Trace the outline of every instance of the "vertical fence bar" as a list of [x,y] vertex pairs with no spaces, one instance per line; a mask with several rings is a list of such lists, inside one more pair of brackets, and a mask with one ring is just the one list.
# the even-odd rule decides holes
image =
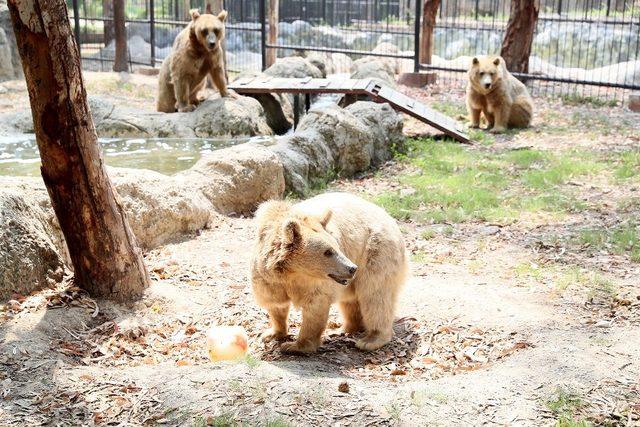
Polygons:
[[77,44],[78,48],[79,56],[81,56],[81,51],[80,28],[80,24],[79,9],[78,0],[73,0],[74,22],[74,31]]
[[421,0],[415,0],[415,7],[414,30],[414,72],[419,72],[420,68],[420,63],[419,59],[420,51],[420,30],[421,6]]
[[267,0],[259,0],[259,16],[261,27],[260,26],[261,38],[261,58],[262,72],[267,68],[266,63],[267,63],[266,52],[266,17],[265,4]]
[[155,67],[156,60],[155,47],[155,13],[154,0],[149,0],[149,8],[150,30],[150,43],[151,67]]

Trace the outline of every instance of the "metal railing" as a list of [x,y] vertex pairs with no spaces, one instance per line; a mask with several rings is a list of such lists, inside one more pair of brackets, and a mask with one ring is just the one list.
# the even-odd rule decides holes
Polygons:
[[[235,0],[224,5],[228,11],[227,38],[228,66],[230,73],[257,72],[265,68],[267,49],[275,49],[280,57],[302,52],[317,53],[327,56],[346,55],[352,60],[370,56],[393,62],[400,71],[436,70],[441,82],[460,87],[464,85],[466,68],[471,55],[498,54],[509,15],[509,0],[442,0],[434,32],[434,55],[430,64],[419,64],[421,0],[279,0],[279,36],[275,43],[267,41],[268,0]],[[626,90],[640,90],[640,3],[636,0],[542,0],[530,61],[529,73],[519,75],[534,92],[562,95],[575,93],[619,100]],[[131,0],[126,2],[126,19],[130,66],[157,66],[166,56],[177,33],[188,24],[188,8],[206,9],[207,0]],[[113,25],[113,15],[108,9],[109,0],[68,0],[85,68],[109,71],[113,58],[113,41],[109,30]],[[389,49],[375,49],[381,45]]]

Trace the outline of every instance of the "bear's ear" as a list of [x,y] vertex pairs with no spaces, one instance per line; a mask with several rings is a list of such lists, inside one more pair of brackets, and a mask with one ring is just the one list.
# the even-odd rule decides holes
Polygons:
[[330,209],[326,209],[319,217],[319,221],[323,228],[328,224],[332,216],[332,210]]
[[475,56],[472,60],[472,65],[478,65],[479,63],[479,59],[476,57]]
[[220,21],[223,22],[226,20],[227,16],[227,12],[226,10],[222,10],[217,16]]
[[283,225],[283,242],[287,245],[293,245],[299,243],[301,239],[301,234],[300,225],[298,221],[294,219],[290,219]]
[[190,9],[190,14],[193,21],[197,20],[200,16],[200,13],[198,9],[192,9],[191,11]]
[[500,57],[498,57],[494,59],[493,64],[497,66],[500,65]]

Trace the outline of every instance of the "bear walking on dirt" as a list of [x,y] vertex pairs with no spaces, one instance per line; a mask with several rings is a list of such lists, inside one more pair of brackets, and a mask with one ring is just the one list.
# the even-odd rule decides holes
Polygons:
[[223,51],[221,47],[221,43],[225,36],[224,22],[228,13],[224,10],[217,15],[205,14],[201,15],[197,10],[191,10],[192,20],[187,27],[180,32],[174,42],[171,52],[163,62],[159,75],[159,89],[157,104],[157,111],[171,113],[176,111],[183,112],[193,111],[200,101],[198,94],[203,87],[207,76],[211,76],[214,84],[222,97],[228,96],[227,84],[225,76]]
[[480,128],[480,114],[483,113],[488,123],[488,129],[494,133],[502,133],[508,128],[521,128],[528,127],[531,123],[533,111],[532,100],[525,85],[508,72],[503,58],[496,56],[486,56],[488,57],[473,58],[468,74],[469,79],[466,102],[471,121],[470,128]]
[[344,318],[343,331],[347,333],[366,332],[355,345],[362,350],[375,350],[387,344],[392,339],[395,305],[408,271],[408,261],[402,235],[396,222],[381,208],[353,195],[345,193],[327,193],[294,205],[284,201],[272,201],[262,204],[256,213],[257,239],[251,266],[251,276],[253,292],[258,304],[268,310],[272,329],[263,333],[263,340],[285,340],[288,335],[288,316],[291,303],[302,310],[302,324],[296,341],[282,344],[281,351],[288,353],[307,353],[316,351],[321,343],[321,338],[327,324],[330,306],[337,302]]

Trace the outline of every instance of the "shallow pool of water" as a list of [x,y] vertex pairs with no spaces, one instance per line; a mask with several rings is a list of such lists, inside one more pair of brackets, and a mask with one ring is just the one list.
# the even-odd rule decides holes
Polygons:
[[[270,137],[258,137],[254,138],[235,138],[231,139],[197,138],[190,139],[185,138],[111,139],[99,138],[102,146],[106,164],[110,166],[127,168],[148,169],[169,175],[188,169],[204,154],[226,147],[253,140],[269,141]],[[25,176],[40,176],[40,158],[34,135],[13,135],[0,138],[0,175]]]

